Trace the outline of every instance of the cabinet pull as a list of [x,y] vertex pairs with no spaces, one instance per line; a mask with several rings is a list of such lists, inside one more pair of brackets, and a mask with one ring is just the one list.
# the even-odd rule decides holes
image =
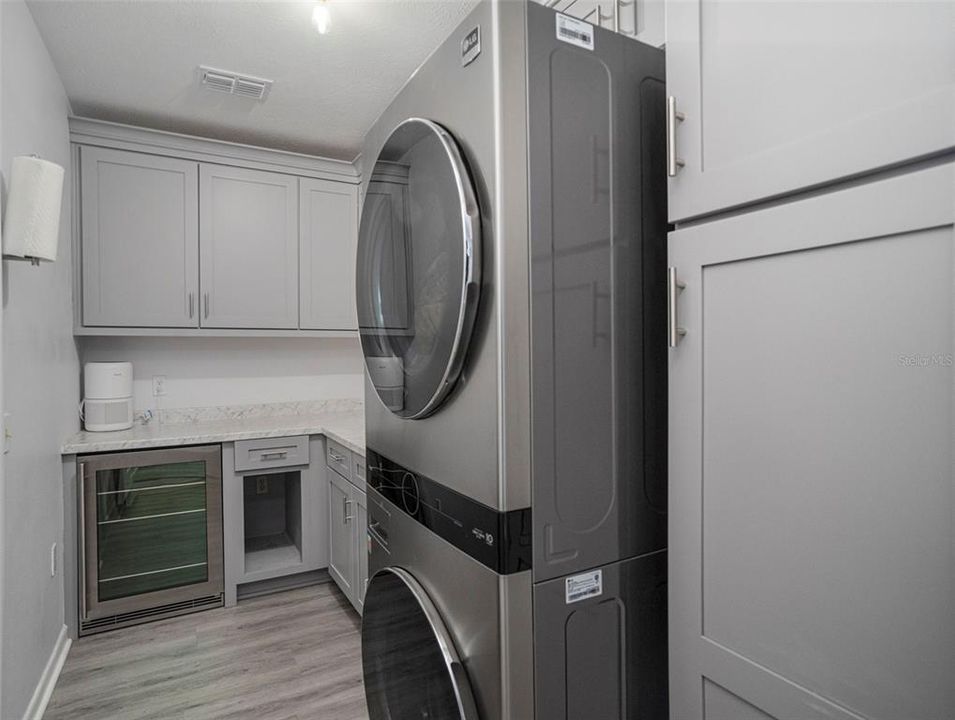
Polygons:
[[343,524],[348,524],[352,518],[350,514],[350,509],[351,501],[344,497],[343,502]]
[[685,288],[685,284],[677,280],[677,271],[675,267],[668,267],[667,285],[668,295],[667,312],[668,334],[668,346],[675,349],[679,344],[681,338],[686,335],[686,330],[678,326],[677,307],[679,293]]
[[188,299],[189,317],[191,320],[194,316],[194,293],[190,292],[188,295]]
[[204,318],[208,320],[209,314],[209,293],[204,293],[203,299],[204,305]]
[[344,463],[344,457],[335,453],[334,451],[329,451],[329,455],[332,459],[334,461],[338,463]]
[[281,459],[286,459],[289,451],[274,451],[272,452],[265,452],[261,453],[260,457],[260,461],[276,460]]
[[685,114],[676,110],[676,100],[674,96],[668,96],[667,101],[667,125],[666,129],[667,151],[667,173],[668,177],[676,177],[679,168],[685,166],[685,161],[678,157],[676,147],[676,125],[678,121],[681,122],[685,119]]

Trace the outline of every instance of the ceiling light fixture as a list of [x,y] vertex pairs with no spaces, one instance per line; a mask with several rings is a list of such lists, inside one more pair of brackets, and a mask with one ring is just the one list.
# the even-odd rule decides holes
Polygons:
[[331,22],[329,9],[327,5],[327,0],[319,0],[312,13],[312,22],[319,34],[327,34],[329,30]]

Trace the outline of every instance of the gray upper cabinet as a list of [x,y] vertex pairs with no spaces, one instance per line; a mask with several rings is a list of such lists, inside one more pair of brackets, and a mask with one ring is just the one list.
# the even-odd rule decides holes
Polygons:
[[358,186],[331,181],[301,178],[299,193],[300,233],[300,321],[302,329],[329,330],[357,330],[357,318],[355,307],[355,266],[358,224]]
[[298,327],[298,181],[295,177],[234,167],[203,164],[200,169],[200,271],[202,294],[201,326],[209,328],[260,328],[293,329]]
[[88,326],[188,328],[198,326],[198,166],[196,162],[94,147],[82,147],[80,160],[82,185],[81,214],[82,322]]
[[669,184],[669,216],[673,222],[803,189],[955,147],[955,3],[934,1],[813,3],[809,2],[756,2],[672,0],[666,3],[667,90],[683,120],[674,120],[675,144],[672,154],[684,161]]
[[[670,356],[669,608],[671,717],[675,720],[738,719],[955,718],[955,563],[955,461],[953,457],[955,378],[955,225],[955,166],[947,164],[676,231],[670,235],[670,263],[686,287],[678,295],[675,319],[687,332]],[[890,12],[894,4],[865,5],[869,13]],[[914,11],[906,25],[915,36],[920,15]]]

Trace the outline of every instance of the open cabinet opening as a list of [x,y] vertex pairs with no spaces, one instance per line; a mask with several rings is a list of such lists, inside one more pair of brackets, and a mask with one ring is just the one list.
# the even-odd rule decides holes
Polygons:
[[302,539],[301,472],[288,472],[245,476],[243,480],[244,516],[245,572],[250,573],[302,563]]

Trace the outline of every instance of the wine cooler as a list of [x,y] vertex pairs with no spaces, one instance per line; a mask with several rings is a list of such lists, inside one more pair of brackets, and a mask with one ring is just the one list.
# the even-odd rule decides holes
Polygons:
[[223,605],[222,505],[221,449],[219,445],[83,456],[78,458],[77,476],[80,486],[80,635],[84,635]]

